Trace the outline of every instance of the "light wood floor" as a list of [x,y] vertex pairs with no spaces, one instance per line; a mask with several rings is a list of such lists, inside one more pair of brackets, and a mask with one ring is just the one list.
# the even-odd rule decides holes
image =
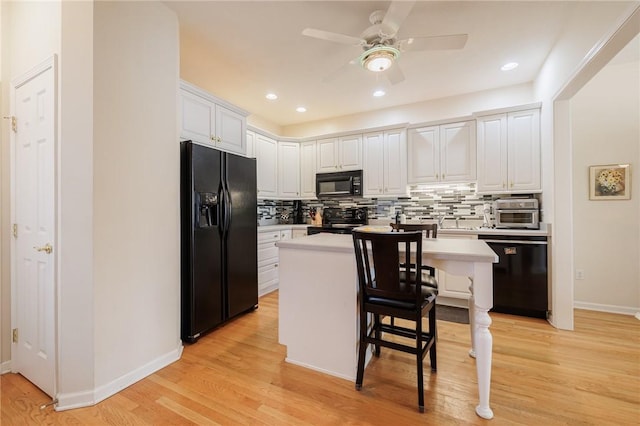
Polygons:
[[38,409],[49,398],[18,374],[1,375],[1,422],[3,426],[33,424],[125,425],[204,424],[338,425],[353,424],[392,425],[436,424],[549,425],[625,425],[640,424],[640,322],[634,317],[576,310],[575,332],[555,330],[545,321],[492,313],[493,365],[491,404],[495,417],[491,422],[480,419],[474,412],[477,396],[474,360],[468,357],[469,326],[439,321],[438,373],[430,373],[428,356],[425,360],[425,414],[418,413],[414,362],[412,356],[383,348],[381,358],[373,360],[365,372],[363,390],[357,393],[354,383],[284,363],[285,348],[278,344],[277,292],[261,298],[258,311],[243,316],[185,348],[182,359],[93,407],[59,412]]

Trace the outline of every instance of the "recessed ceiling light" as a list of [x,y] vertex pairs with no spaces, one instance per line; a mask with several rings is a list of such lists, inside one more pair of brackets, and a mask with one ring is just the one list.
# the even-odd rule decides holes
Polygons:
[[501,68],[501,70],[506,71],[512,70],[518,67],[519,64],[516,62],[511,62],[504,64]]
[[296,111],[302,113],[307,111],[308,110],[304,107],[301,106],[296,108]]
[[373,92],[373,96],[376,97],[381,97],[385,95],[387,93],[383,90],[377,90]]
[[268,93],[265,97],[266,97],[266,99],[270,100],[274,100],[278,99],[278,96],[276,94],[272,93]]

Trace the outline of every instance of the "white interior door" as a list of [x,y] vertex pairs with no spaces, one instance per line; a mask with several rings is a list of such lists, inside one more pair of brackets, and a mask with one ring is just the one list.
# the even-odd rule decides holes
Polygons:
[[12,110],[17,123],[16,131],[12,133],[13,164],[12,170],[14,241],[12,253],[12,319],[14,331],[14,342],[12,348],[12,370],[21,374],[49,395],[54,397],[55,385],[55,258],[56,254],[54,205],[55,201],[55,122],[56,116],[55,57],[48,61],[12,83]]

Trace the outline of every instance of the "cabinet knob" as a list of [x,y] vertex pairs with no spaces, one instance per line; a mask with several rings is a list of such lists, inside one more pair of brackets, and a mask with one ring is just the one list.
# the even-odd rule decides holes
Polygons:
[[437,178],[438,180],[439,175],[437,172],[435,175],[436,180]]
[[277,262],[274,266],[276,269],[278,266]]
[[510,186],[512,189],[513,185],[513,181],[510,181]]
[[505,182],[503,182],[502,185],[503,188],[507,187],[506,186]]
[[442,180],[446,179],[445,178],[445,174],[442,174]]

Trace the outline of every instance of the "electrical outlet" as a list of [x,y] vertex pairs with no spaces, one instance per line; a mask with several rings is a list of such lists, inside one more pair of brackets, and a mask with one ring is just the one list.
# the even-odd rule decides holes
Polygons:
[[578,280],[584,280],[584,270],[582,269],[576,269],[575,272],[575,279]]

